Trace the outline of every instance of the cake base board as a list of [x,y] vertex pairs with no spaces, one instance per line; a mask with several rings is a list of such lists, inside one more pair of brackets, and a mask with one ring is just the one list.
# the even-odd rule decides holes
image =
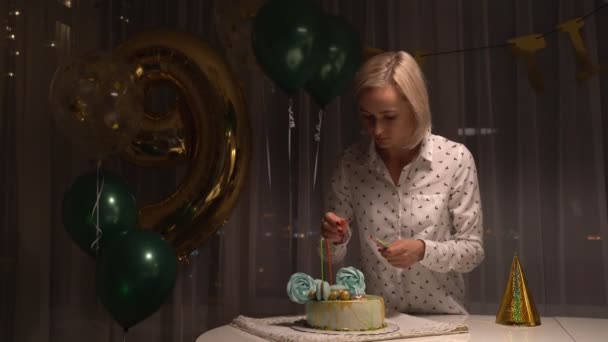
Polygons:
[[291,328],[298,331],[305,332],[320,334],[333,335],[348,335],[352,336],[359,335],[379,335],[391,333],[395,332],[399,330],[399,326],[390,322],[385,321],[386,326],[382,328],[373,330],[359,331],[340,331],[320,329],[313,328],[309,326],[305,320],[300,320],[293,323]]

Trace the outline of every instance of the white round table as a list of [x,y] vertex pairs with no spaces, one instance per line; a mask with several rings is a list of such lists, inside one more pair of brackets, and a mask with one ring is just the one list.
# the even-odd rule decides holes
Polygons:
[[[608,342],[608,319],[575,318],[571,317],[542,317],[540,327],[515,327],[496,324],[494,316],[469,315],[436,315],[434,316],[419,316],[441,322],[452,322],[466,324],[469,328],[469,333],[442,336],[424,337],[412,339],[394,340],[393,341],[432,342],[462,341],[479,342],[505,341],[524,342]],[[195,342],[264,341],[268,341],[228,325],[205,332]]]

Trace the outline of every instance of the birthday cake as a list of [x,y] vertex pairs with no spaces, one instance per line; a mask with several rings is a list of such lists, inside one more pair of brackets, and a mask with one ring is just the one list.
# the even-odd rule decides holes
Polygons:
[[332,285],[325,281],[313,278],[303,273],[296,273],[292,275],[287,285],[287,294],[292,301],[305,305],[307,325],[315,329],[342,331],[366,331],[380,329],[386,326],[384,321],[385,313],[384,301],[382,297],[365,294],[365,283],[363,274],[354,267],[347,267],[339,270],[336,275],[336,284]]

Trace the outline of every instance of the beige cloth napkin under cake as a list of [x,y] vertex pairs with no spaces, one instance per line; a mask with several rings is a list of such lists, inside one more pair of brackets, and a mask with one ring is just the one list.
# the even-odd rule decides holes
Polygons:
[[437,322],[427,319],[399,313],[386,318],[386,322],[390,325],[395,325],[400,328],[396,331],[382,334],[382,330],[377,332],[345,333],[340,333],[306,332],[295,330],[293,326],[301,326],[306,316],[284,316],[265,318],[252,318],[241,315],[234,319],[231,325],[244,331],[265,339],[272,341],[330,341],[334,342],[343,341],[380,341],[428,336],[434,336],[464,333],[468,333],[468,326],[460,324]]

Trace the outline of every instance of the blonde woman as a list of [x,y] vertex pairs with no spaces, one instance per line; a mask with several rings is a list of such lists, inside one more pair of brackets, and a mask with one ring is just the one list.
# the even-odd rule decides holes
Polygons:
[[[413,313],[466,313],[463,273],[469,272],[481,263],[484,257],[481,203],[474,160],[468,149],[463,145],[431,133],[431,116],[427,91],[423,74],[413,57],[404,52],[386,52],[371,58],[360,69],[355,80],[355,92],[364,131],[369,139],[355,144],[346,150],[337,167],[328,197],[327,210],[322,223],[322,235],[332,243],[332,261],[339,262],[344,258],[351,235],[358,232],[360,238],[362,269],[366,278],[367,292],[383,296],[388,309]],[[388,248],[383,248],[369,238],[378,238],[389,243]]]

